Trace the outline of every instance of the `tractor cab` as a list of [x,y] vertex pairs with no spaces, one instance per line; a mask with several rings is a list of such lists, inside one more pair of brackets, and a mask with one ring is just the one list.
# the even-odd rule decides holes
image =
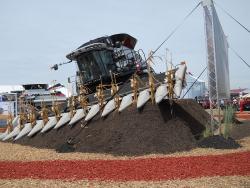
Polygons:
[[135,51],[134,48],[136,44],[137,40],[131,36],[127,34],[115,34],[117,35],[107,36],[103,37],[92,40],[82,45],[78,48],[66,56],[69,60],[76,61],[78,68],[77,74],[78,82],[85,85],[94,93],[96,87],[101,81],[105,84],[106,83],[110,83],[111,79],[111,72],[116,75],[117,82],[123,83],[125,81],[135,72],[138,72],[138,74],[142,74],[147,68],[145,61],[145,59],[143,60],[140,54],[144,52],[140,51]]

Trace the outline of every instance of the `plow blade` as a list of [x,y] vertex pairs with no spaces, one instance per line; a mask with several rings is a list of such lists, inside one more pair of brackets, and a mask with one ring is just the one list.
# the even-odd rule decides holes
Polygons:
[[116,108],[115,104],[115,100],[113,99],[111,100],[106,104],[102,113],[101,117],[105,117],[106,116],[110,113]]
[[148,89],[144,89],[146,90],[141,91],[139,94],[137,102],[137,108],[141,108],[150,98],[150,95]]
[[57,123],[55,127],[53,128],[56,129],[57,129],[61,127],[70,121],[70,113],[69,112],[67,113],[63,113],[61,118],[60,119]]
[[[13,119],[12,123],[13,127],[16,127],[18,124],[19,120],[19,116],[17,116]],[[3,140],[8,134],[8,130],[9,132],[8,127],[4,133],[0,135],[0,140]]]
[[132,92],[131,94],[129,94],[123,97],[118,111],[121,112],[126,108],[132,104],[133,102],[132,94],[133,96]]
[[4,141],[5,141],[16,136],[20,133],[20,125],[19,125],[15,127],[13,131],[6,136],[3,140]]
[[12,123],[13,127],[16,127],[18,124],[19,120],[19,116],[17,116],[13,119]]
[[174,92],[177,98],[179,98],[181,94],[183,86],[183,81],[185,77],[186,70],[186,66],[184,63],[182,66],[181,64],[175,74],[176,82],[175,80]]
[[8,127],[5,132],[0,135],[0,140],[3,140],[8,134]]
[[166,97],[167,93],[167,88],[166,84],[161,84],[157,89],[155,93],[155,100],[156,104],[158,104]]
[[99,104],[94,104],[96,105],[92,105],[85,119],[85,121],[89,121],[90,120],[99,112],[100,108],[99,109]]
[[38,120],[36,124],[33,128],[29,133],[28,136],[30,137],[37,133],[38,132],[42,129],[44,125],[43,120]]
[[21,138],[27,134],[32,130],[32,126],[31,123],[26,123],[28,124],[25,124],[24,128],[23,128],[14,140],[16,141],[17,140]]
[[47,123],[43,128],[41,132],[42,133],[43,133],[54,127],[56,125],[57,121],[55,116],[51,117],[49,117],[49,121]]
[[85,114],[84,109],[78,109],[72,119],[70,120],[69,125],[72,125],[80,120],[85,117]]

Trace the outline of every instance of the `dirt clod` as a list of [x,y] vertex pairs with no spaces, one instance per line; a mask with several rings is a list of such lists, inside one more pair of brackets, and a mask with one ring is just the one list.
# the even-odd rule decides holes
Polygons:
[[63,144],[57,148],[56,149],[57,152],[60,153],[68,153],[76,151],[75,150],[75,149],[74,145],[71,144],[67,142]]

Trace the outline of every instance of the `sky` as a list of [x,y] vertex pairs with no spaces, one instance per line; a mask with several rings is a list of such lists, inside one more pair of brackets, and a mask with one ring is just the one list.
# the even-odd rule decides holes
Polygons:
[[[75,75],[76,67],[75,63],[68,64],[60,67],[58,71],[53,71],[49,68],[54,64],[68,61],[66,55],[82,44],[97,37],[119,33],[127,33],[139,39],[135,49],[143,49],[146,54],[151,50],[155,50],[158,46],[195,6],[198,4],[199,0],[97,0],[0,0],[0,85],[6,85],[11,84],[15,85],[33,83],[51,83],[55,80],[64,84],[67,82],[67,78]],[[165,57],[167,48],[171,51],[173,64],[177,64],[182,61],[187,61],[188,71],[198,76],[202,70],[206,65],[206,53],[203,8],[200,6],[184,23],[177,31],[163,46],[155,55]],[[250,35],[222,11],[219,7],[215,5],[220,21],[225,33],[228,37],[229,44],[234,49],[250,64]],[[250,69],[237,57],[229,50],[230,84],[232,88],[250,88]],[[248,28],[250,28],[250,13],[249,9],[250,5],[250,0],[216,0],[214,1],[226,10]],[[155,68],[156,72],[163,72],[166,64],[156,59]],[[206,72],[201,78],[206,80]]]

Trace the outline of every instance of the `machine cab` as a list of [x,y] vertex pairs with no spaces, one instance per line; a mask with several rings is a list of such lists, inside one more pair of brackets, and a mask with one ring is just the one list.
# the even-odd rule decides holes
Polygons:
[[134,50],[135,45],[137,40],[131,36],[127,34],[115,34],[117,35],[107,36],[103,37],[92,40],[84,44],[66,56],[68,59],[76,61],[78,68],[77,76],[80,82],[95,91],[95,87],[99,84],[101,79],[105,83],[110,83],[111,78],[110,76],[110,72],[115,73],[117,78],[117,81],[122,82],[126,80],[129,77],[136,71],[140,73],[146,68],[145,60],[143,60],[139,52]]

